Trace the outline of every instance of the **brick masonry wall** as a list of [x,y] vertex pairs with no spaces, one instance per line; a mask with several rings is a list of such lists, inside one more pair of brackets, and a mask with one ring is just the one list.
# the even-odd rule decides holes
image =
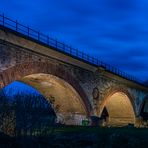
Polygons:
[[[100,106],[102,106],[102,101],[103,103],[105,99],[107,94],[112,90],[116,91],[117,90],[122,90],[119,88],[125,88],[132,97],[134,109],[137,116],[139,113],[139,108],[141,103],[142,105],[143,100],[147,94],[148,93],[144,90],[137,89],[135,86],[131,87],[130,86],[125,84],[126,83],[122,80],[116,79],[116,77],[112,78],[106,76],[104,73],[95,71],[95,72],[87,70],[83,68],[66,63],[40,54],[35,53],[28,49],[24,49],[23,47],[19,47],[10,43],[1,40],[0,43],[0,86],[1,88],[6,85],[15,80],[19,80],[20,79],[24,76],[35,73],[44,73],[56,75],[64,79],[70,83],[75,89],[77,89],[83,98],[83,100],[87,106],[88,112],[92,115],[99,115],[99,111],[101,110]],[[98,92],[96,92],[98,96],[96,99],[94,95],[93,96],[93,91],[96,87],[98,90]]]

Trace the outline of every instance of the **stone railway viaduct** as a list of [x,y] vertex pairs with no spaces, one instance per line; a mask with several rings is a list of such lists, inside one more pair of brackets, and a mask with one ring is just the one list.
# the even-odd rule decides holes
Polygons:
[[[140,126],[144,123],[141,113],[143,111],[147,112],[146,104],[148,92],[148,88],[142,84],[132,79],[124,77],[107,70],[104,66],[98,66],[78,58],[65,52],[58,50],[54,47],[46,44],[36,39],[26,35],[22,33],[15,29],[15,30],[8,27],[3,24],[0,27],[0,87],[1,89],[16,80],[21,81],[35,88],[48,99],[50,100],[52,95],[55,98],[54,105],[59,108],[57,112],[58,117],[63,123],[68,124],[80,124],[80,120],[88,118],[93,120],[96,116],[97,117],[105,120],[101,124],[108,125],[126,125],[130,123],[134,124],[136,126]],[[38,33],[38,39],[40,37]]]

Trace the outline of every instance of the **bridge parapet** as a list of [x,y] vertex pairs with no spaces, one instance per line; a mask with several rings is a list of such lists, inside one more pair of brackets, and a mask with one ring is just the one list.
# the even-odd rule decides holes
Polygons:
[[47,46],[53,49],[68,55],[72,57],[95,66],[104,68],[105,70],[117,75],[124,78],[137,83],[144,85],[142,82],[135,77],[126,73],[119,69],[115,67],[105,63],[96,58],[93,57],[83,52],[73,48],[70,46],[56,40],[35,30],[31,28],[25,26],[21,24],[16,21],[14,21],[9,18],[4,16],[5,15],[0,15],[0,28],[6,30],[4,29],[8,29],[14,33],[16,33],[24,37],[42,44]]

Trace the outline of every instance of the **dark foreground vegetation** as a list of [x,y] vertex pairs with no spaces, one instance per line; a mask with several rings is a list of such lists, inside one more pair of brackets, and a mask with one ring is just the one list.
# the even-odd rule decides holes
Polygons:
[[131,126],[122,128],[106,128],[87,126],[66,126],[56,123],[56,108],[54,105],[54,98],[50,99],[50,102],[42,96],[34,94],[29,94],[25,95],[21,93],[12,96],[7,94],[3,89],[0,92],[0,148],[53,148],[51,147],[60,148],[104,148],[147,148],[148,146],[148,129],[144,128],[135,128]]
[[0,136],[0,148],[27,148],[25,147],[32,148],[42,148],[40,147],[47,148],[53,147],[66,148],[64,147],[71,148],[81,148],[85,147],[87,148],[91,147],[98,148],[126,148],[147,148],[148,146],[148,129],[125,128],[108,128],[88,127],[58,127],[54,128],[53,132],[48,135],[44,136],[30,136],[14,137],[10,137],[5,135],[1,133]]

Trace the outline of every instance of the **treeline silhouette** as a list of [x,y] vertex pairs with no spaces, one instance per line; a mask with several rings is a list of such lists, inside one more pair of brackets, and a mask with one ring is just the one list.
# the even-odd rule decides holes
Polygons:
[[53,132],[56,119],[56,115],[51,103],[45,98],[41,95],[36,94],[34,93],[30,94],[18,93],[12,96],[10,95],[3,89],[4,90],[0,90],[0,132],[10,136],[40,136],[48,135],[52,132]]

